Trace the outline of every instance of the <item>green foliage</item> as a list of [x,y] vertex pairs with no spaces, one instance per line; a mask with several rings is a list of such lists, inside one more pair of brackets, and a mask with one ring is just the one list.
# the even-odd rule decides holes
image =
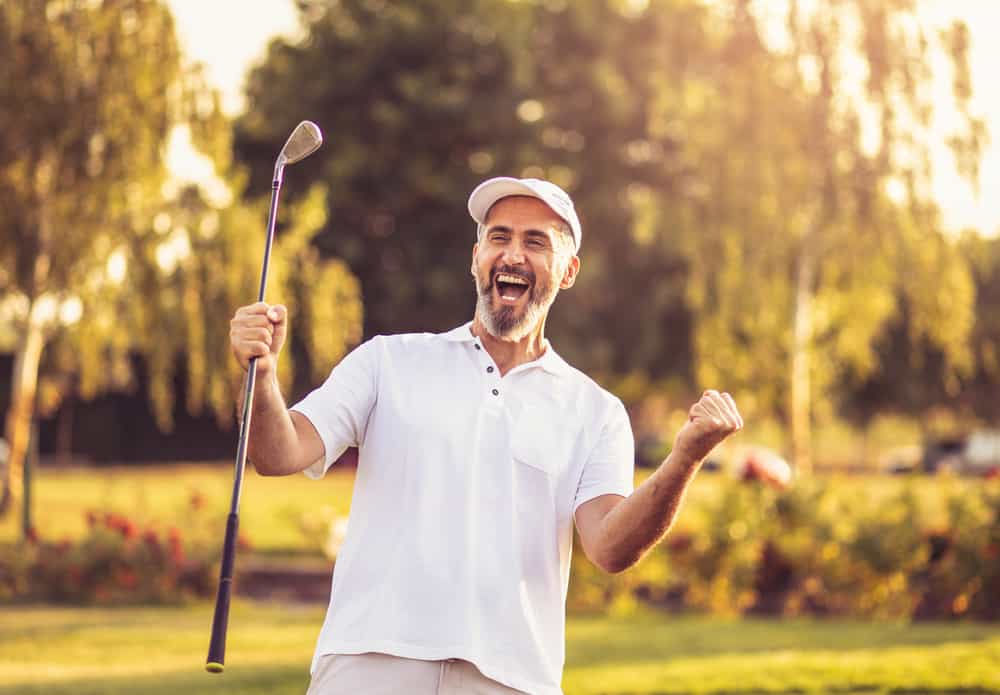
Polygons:
[[[851,2],[816,6],[814,15],[790,15],[788,27],[790,47],[782,52],[765,45],[755,16],[736,10],[722,34],[716,60],[709,61],[715,98],[705,103],[698,128],[709,132],[738,134],[741,143],[725,137],[693,141],[706,189],[713,193],[706,201],[663,201],[667,219],[677,219],[693,264],[688,296],[699,317],[696,335],[699,378],[753,395],[749,414],[782,411],[793,382],[786,364],[798,349],[807,349],[813,396],[819,418],[832,414],[831,400],[850,374],[865,376],[876,367],[874,344],[905,299],[911,311],[910,331],[940,348],[950,374],[968,368],[967,340],[972,322],[972,286],[965,266],[941,233],[935,214],[922,192],[929,176],[923,157],[905,158],[899,150],[927,142],[924,94],[919,87],[930,49],[901,27],[912,18],[910,6],[875,12],[869,4]],[[841,65],[849,25],[865,28],[859,58],[870,67],[869,91],[862,98]],[[864,108],[877,114],[880,139],[874,150],[866,144],[861,121]],[[792,329],[796,312],[807,312],[808,340],[797,348]],[[897,177],[913,183],[901,203],[885,191]],[[795,290],[802,276],[808,306]],[[670,209],[679,205],[691,208],[689,214]],[[906,57],[886,62],[886,54]]]
[[512,116],[517,104],[509,30],[523,20],[524,9],[500,0],[416,0],[404,3],[348,2],[303,4],[308,36],[301,44],[280,40],[271,44],[267,59],[248,79],[248,112],[237,121],[236,154],[251,167],[250,195],[263,193],[274,160],[270,143],[278,141],[303,117],[314,118],[327,134],[327,145],[296,168],[296,185],[287,187],[290,198],[302,197],[311,182],[322,180],[327,189],[328,221],[315,243],[322,257],[339,256],[363,282],[367,334],[448,328],[469,317],[475,300],[468,269],[475,228],[461,204],[480,175],[489,171],[510,171],[518,159],[525,125]]
[[971,340],[971,349],[975,357],[975,370],[973,376],[962,383],[962,398],[967,409],[977,414],[986,422],[996,422],[1000,415],[1000,403],[995,396],[1000,385],[1000,313],[995,308],[1000,305],[1000,242],[997,238],[986,239],[971,233],[964,236],[959,245],[961,255],[970,266],[976,289],[976,300],[975,307],[976,319]]
[[[270,171],[265,147],[306,112],[335,135],[303,172],[329,186],[329,220],[315,240],[321,254],[341,256],[360,280],[366,304],[365,334],[445,328],[468,317],[473,302],[466,269],[472,230],[462,204],[470,188],[486,175],[543,175],[566,187],[578,201],[588,233],[579,283],[560,299],[547,328],[569,360],[608,382],[639,373],[653,386],[669,375],[672,396],[712,383],[735,392],[748,418],[787,415],[792,355],[805,351],[816,418],[827,419],[880,367],[880,341],[904,313],[907,332],[940,354],[942,392],[949,394],[973,365],[967,342],[972,329],[974,289],[966,264],[941,231],[936,210],[927,197],[929,125],[933,110],[924,87],[933,55],[948,55],[954,63],[955,101],[963,119],[952,140],[973,178],[984,127],[969,115],[967,40],[958,24],[941,37],[921,37],[911,2],[883,8],[862,2],[835,3],[788,15],[786,43],[767,43],[754,5],[742,2],[561,3],[447,2],[371,3],[302,3],[308,34],[303,42],[277,41],[249,81],[249,111],[237,122],[237,153],[250,164],[256,191]],[[808,339],[796,344],[792,324],[797,313],[808,313]],[[848,58],[869,67],[867,82],[852,82]],[[905,408],[908,394],[891,392],[891,404]],[[921,366],[906,360],[909,377]],[[795,290],[804,271],[803,295]]]
[[[95,3],[34,1],[0,8],[3,129],[0,135],[0,242],[2,308],[13,333],[0,340],[16,353],[13,402],[7,418],[12,470],[19,468],[26,444],[26,427],[36,403],[42,414],[51,414],[69,393],[88,401],[104,391],[136,388],[135,365],[144,370],[157,425],[169,431],[178,407],[198,415],[207,405],[222,423],[229,423],[242,376],[228,350],[228,320],[237,306],[255,300],[267,207],[239,202],[247,177],[232,160],[231,127],[199,66],[183,67],[169,11],[157,0]],[[354,277],[338,260],[321,261],[306,242],[325,221],[326,206],[319,188],[293,208],[287,248],[277,245],[272,266],[274,295],[287,296],[293,287],[310,298],[296,305],[295,326],[316,362],[303,370],[302,380],[314,380],[360,339],[360,292]],[[192,144],[208,156],[214,179],[196,183],[177,179],[166,170],[168,140],[189,133]],[[287,350],[282,374],[287,388],[295,381],[293,350]],[[177,375],[185,373],[187,403],[174,403]],[[283,137],[270,144],[275,155]]]
[[673,610],[690,610],[725,615],[738,614],[852,616],[884,619],[973,617],[994,620],[998,614],[992,598],[1000,588],[1000,488],[995,481],[948,481],[929,488],[912,484],[860,494],[856,484],[829,478],[799,481],[794,489],[780,493],[757,484],[713,479],[714,496],[690,502],[678,527],[636,567],[620,575],[605,576],[585,561],[577,543],[569,599],[571,608],[618,614],[644,601]]
[[[140,215],[163,178],[161,145],[175,119],[175,102],[170,95],[180,76],[180,61],[172,19],[162,4],[154,0],[132,0],[120,3],[51,2],[32,0],[21,3],[3,3],[0,15],[0,117],[5,125],[0,138],[0,233],[4,274],[1,289],[36,300],[45,292],[59,293],[86,286],[94,267],[101,267],[135,215]],[[38,258],[48,267],[39,269]]]
[[[177,88],[183,75],[171,16],[158,0],[132,0],[116,3],[57,2],[33,0],[26,3],[0,3],[0,116],[5,124],[0,135],[0,282],[6,316],[5,327],[14,329],[6,341],[15,352],[11,397],[4,433],[10,445],[10,459],[0,472],[0,512],[9,509],[20,494],[22,465],[36,403],[37,377],[44,346],[59,326],[108,309],[107,293],[118,289],[108,265],[109,255],[133,238],[138,223],[148,216],[164,179],[163,144],[177,117]],[[94,357],[104,366],[121,365],[121,337],[107,335],[114,319],[106,314],[85,330],[82,354]],[[107,382],[116,383],[122,371],[109,368]]]

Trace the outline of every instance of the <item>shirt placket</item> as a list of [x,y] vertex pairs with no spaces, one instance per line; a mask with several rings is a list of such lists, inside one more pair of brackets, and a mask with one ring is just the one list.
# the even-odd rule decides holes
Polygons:
[[476,361],[485,376],[484,384],[487,391],[486,406],[492,410],[502,409],[504,392],[499,370],[488,353],[477,339],[474,345],[476,352]]

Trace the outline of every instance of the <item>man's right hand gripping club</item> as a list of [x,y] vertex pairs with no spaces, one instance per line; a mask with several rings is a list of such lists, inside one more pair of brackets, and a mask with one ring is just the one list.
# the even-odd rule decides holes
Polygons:
[[231,321],[230,337],[232,350],[241,367],[246,371],[251,358],[257,357],[257,373],[260,378],[269,377],[274,373],[278,356],[287,335],[287,308],[282,305],[269,305],[263,301],[238,309]]
[[232,352],[243,369],[247,371],[251,357],[256,359],[256,378],[248,444],[248,457],[259,474],[266,475],[286,475],[300,472],[324,456],[324,445],[314,427],[304,416],[288,410],[280,391],[277,378],[277,361],[288,333],[288,312],[284,305],[260,302],[237,309],[231,321],[230,338]]

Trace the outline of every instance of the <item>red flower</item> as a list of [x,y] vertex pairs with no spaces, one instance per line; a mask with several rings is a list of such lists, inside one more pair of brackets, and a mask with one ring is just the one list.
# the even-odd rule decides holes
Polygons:
[[118,530],[125,539],[135,538],[137,536],[138,530],[135,524],[129,519],[122,518],[118,526]]
[[118,570],[116,577],[117,583],[122,587],[128,589],[134,589],[138,583],[138,578],[136,574],[133,570],[126,568]]
[[144,543],[153,548],[157,548],[159,545],[159,537],[154,528],[149,528],[142,534],[142,539]]
[[175,527],[171,527],[168,532],[167,538],[169,549],[169,554],[172,562],[179,565],[184,561],[184,552],[182,542],[182,537],[180,531]]

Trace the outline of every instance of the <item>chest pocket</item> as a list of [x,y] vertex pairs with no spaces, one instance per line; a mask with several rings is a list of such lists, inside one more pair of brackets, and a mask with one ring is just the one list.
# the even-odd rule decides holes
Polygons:
[[568,443],[564,424],[554,421],[552,414],[534,406],[525,406],[513,427],[511,450],[514,459],[554,478],[567,467]]

